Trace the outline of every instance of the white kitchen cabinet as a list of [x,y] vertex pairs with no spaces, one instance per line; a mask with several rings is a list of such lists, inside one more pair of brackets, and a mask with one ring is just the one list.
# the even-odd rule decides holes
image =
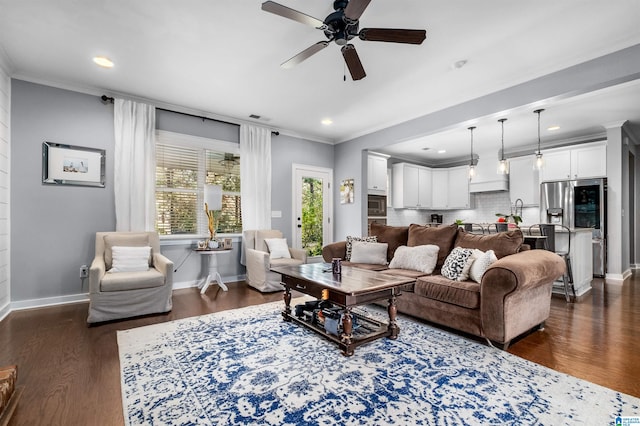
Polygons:
[[606,144],[599,142],[595,143],[543,151],[544,166],[541,172],[541,181],[547,181],[601,177],[606,176]]
[[367,174],[367,188],[369,194],[382,195],[386,195],[387,191],[387,159],[383,157],[374,155],[368,155]]
[[449,177],[447,169],[432,169],[432,209],[446,209],[448,204],[448,183]]
[[448,172],[448,209],[465,209],[470,208],[470,200],[469,185],[468,170],[468,166],[461,166],[457,167],[449,168]]
[[535,155],[517,157],[509,159],[510,168],[509,179],[510,202],[514,204],[517,199],[521,199],[524,206],[538,206],[540,202],[540,189],[539,172],[533,168],[535,160]]
[[415,208],[424,209],[431,208],[432,196],[432,178],[431,169],[425,167],[404,163],[397,163],[392,166],[392,202],[393,208]]
[[444,169],[432,169],[432,209],[462,209],[469,208],[470,204],[468,170],[468,166],[462,166]]

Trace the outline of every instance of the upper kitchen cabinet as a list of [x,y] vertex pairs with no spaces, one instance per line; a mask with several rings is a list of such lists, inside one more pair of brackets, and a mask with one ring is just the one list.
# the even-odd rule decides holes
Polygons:
[[467,166],[461,166],[444,169],[432,169],[432,209],[465,209],[470,207],[468,168]]
[[367,188],[369,194],[380,195],[387,195],[387,158],[370,154],[368,155],[367,176]]
[[602,177],[606,176],[606,143],[602,142],[581,145],[543,151],[544,166],[541,172],[541,181],[547,181]]
[[538,206],[540,201],[539,197],[540,191],[539,171],[534,170],[535,155],[517,157],[509,159],[510,168],[509,179],[510,200],[512,204],[518,199],[522,200],[524,206]]
[[424,209],[431,208],[432,196],[432,173],[431,169],[425,167],[404,163],[397,163],[392,165],[392,204],[393,208],[415,208]]

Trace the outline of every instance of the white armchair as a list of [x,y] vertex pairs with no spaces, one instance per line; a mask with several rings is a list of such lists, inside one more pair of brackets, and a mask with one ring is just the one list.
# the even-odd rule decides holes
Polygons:
[[[160,253],[159,235],[155,232],[96,232],[95,255],[89,271],[89,295],[90,301],[87,322],[93,323],[148,314],[169,312],[172,308],[173,263]],[[148,270],[142,271],[109,273],[113,262],[113,247],[140,247],[151,247]]]
[[296,265],[302,264],[307,262],[306,250],[289,248],[289,253],[292,258],[285,258],[271,259],[268,247],[264,239],[271,238],[283,238],[283,234],[277,230],[245,230],[243,233],[243,242],[245,253],[246,279],[248,284],[262,292],[270,292],[283,290],[280,274],[270,271],[271,266]]

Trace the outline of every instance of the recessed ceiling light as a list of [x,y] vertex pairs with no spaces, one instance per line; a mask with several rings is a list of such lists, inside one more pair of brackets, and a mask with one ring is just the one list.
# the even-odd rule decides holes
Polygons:
[[333,124],[333,122],[330,118],[326,118],[322,120],[321,123],[322,124],[326,126]]
[[560,126],[556,125],[552,126],[551,126],[547,128],[548,131],[552,131],[559,130],[560,128]]
[[442,154],[446,153],[446,150],[445,149],[441,149],[437,151],[439,153],[437,154]]
[[105,68],[111,68],[115,65],[114,64],[109,58],[102,56],[97,56],[93,58],[94,63],[95,63],[99,66]]

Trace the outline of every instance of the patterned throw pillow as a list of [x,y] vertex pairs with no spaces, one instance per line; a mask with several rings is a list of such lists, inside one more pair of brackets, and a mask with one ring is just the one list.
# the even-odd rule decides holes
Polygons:
[[471,266],[469,273],[471,279],[479,283],[480,283],[484,274],[491,264],[492,264],[498,260],[493,250],[488,250],[476,259]]
[[455,247],[449,254],[446,258],[441,270],[441,275],[447,278],[452,280],[456,280],[461,274],[469,257],[473,254],[473,249]]
[[465,281],[470,279],[470,270],[473,264],[480,256],[484,255],[483,251],[477,249],[473,249],[472,255],[468,258],[466,263],[460,275],[458,276],[457,281]]
[[346,262],[351,260],[352,246],[353,241],[376,242],[377,242],[377,238],[376,236],[364,237],[359,237],[347,236],[346,239],[346,253],[345,258]]

